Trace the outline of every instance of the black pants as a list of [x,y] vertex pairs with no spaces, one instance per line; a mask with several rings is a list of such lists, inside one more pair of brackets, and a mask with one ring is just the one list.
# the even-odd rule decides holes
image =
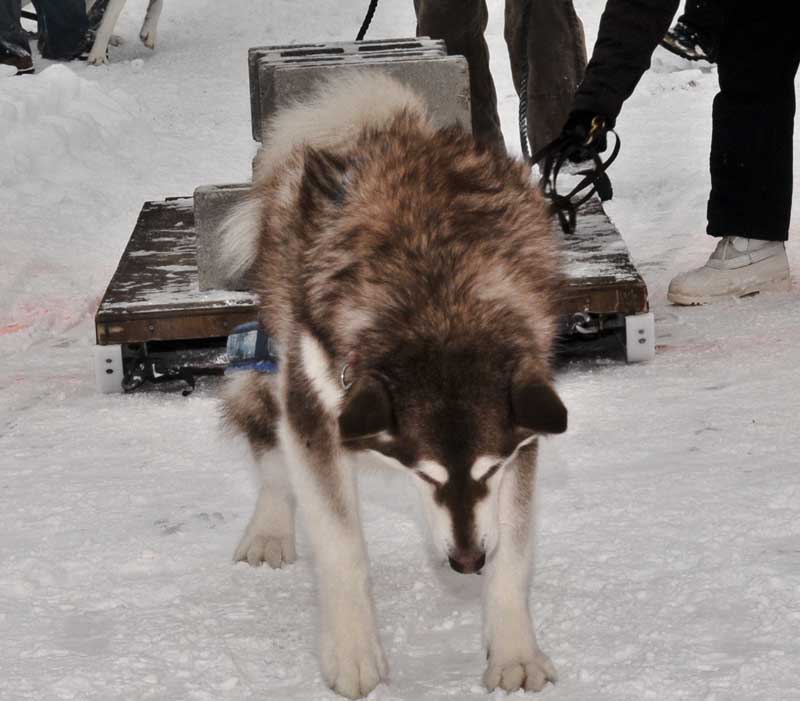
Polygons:
[[[518,91],[522,75],[528,73],[528,112],[529,134],[533,150],[537,150],[558,136],[570,110],[576,89],[583,77],[586,61],[586,53],[582,23],[576,14],[571,0],[531,0],[528,25],[524,26],[524,5],[527,0],[505,0],[505,34],[515,86]],[[484,33],[488,19],[486,0],[413,0],[417,16],[417,34],[445,40],[448,53],[466,56],[469,68],[473,133],[478,141],[501,147],[504,143],[497,111],[497,98],[489,66],[489,55]],[[524,47],[527,54],[527,65],[523,65]]]
[[[39,36],[39,48],[43,58],[56,59],[72,59],[82,52],[85,47],[88,24],[84,0],[33,0],[37,12]],[[30,56],[30,49],[28,40],[20,25],[20,0],[0,0],[0,49],[10,53],[22,56]]]
[[711,37],[716,36],[721,27],[723,4],[726,0],[687,0],[684,8],[684,12],[678,20],[698,31]]
[[7,54],[26,57],[30,57],[30,49],[27,37],[21,27],[20,20],[21,0],[0,0],[0,51]]
[[57,59],[73,59],[84,50],[89,23],[86,13],[85,0],[34,0],[39,20],[39,50],[44,58]]
[[782,241],[787,240],[792,200],[793,130],[795,111],[795,93],[794,80],[800,60],[800,36],[797,32],[797,9],[795,1],[753,3],[736,0],[725,0],[718,62],[720,90],[714,101],[712,142],[710,164],[712,186],[708,206],[708,234],[715,236],[735,235],[766,240]]

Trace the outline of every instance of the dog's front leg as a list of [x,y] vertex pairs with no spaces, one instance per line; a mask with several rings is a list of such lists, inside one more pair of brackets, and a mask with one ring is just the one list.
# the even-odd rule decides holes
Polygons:
[[[334,691],[351,699],[365,696],[387,677],[387,666],[378,635],[369,584],[367,553],[361,530],[355,480],[351,469],[342,459],[341,449],[336,444],[337,433],[334,421],[327,417],[293,416],[291,395],[289,401],[289,425],[282,427],[282,439],[289,455],[295,492],[311,543],[318,581],[321,621],[321,666],[324,679]],[[313,408],[313,402],[306,402],[300,411],[307,412]]]
[[87,59],[88,65],[98,65],[108,62],[107,55],[107,48],[113,32],[114,27],[125,4],[125,0],[110,0],[105,10],[92,47]]
[[520,448],[514,463],[509,465],[501,483],[498,508],[499,520],[498,526],[499,536],[497,548],[487,567],[487,578],[484,595],[484,623],[488,663],[483,682],[489,690],[500,688],[510,692],[521,688],[530,691],[540,691],[548,681],[555,682],[557,677],[556,671],[550,660],[538,647],[529,608],[528,599],[531,569],[531,527],[537,452],[536,442]]
[[163,4],[163,0],[150,0],[142,27],[140,33],[140,38],[144,45],[151,49],[155,49],[157,27]]

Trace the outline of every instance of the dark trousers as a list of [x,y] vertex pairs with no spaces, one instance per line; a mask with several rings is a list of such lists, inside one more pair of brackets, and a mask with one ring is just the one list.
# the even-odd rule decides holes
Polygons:
[[797,9],[794,2],[766,2],[758,4],[729,0],[725,3],[718,61],[720,90],[714,101],[712,142],[710,164],[712,186],[708,206],[708,234],[715,236],[735,235],[767,240],[782,241],[787,240],[792,200],[793,132],[795,109],[795,93],[794,80],[800,60],[800,36],[797,32]]
[[89,27],[85,4],[85,0],[33,0],[37,10],[39,29],[39,50],[44,58],[55,59],[73,59],[84,50],[87,33]]
[[30,49],[28,39],[21,27],[20,20],[21,0],[0,0],[0,51],[17,56],[30,57]]
[[[39,46],[42,57],[52,59],[71,59],[77,56],[85,47],[88,24],[84,0],[34,0],[38,20]],[[22,56],[30,56],[29,40],[20,27],[20,0],[0,0],[0,48],[10,53]]]
[[709,36],[716,36],[721,27],[723,4],[727,0],[687,0],[684,8],[684,12],[678,20],[698,31]]
[[[528,73],[528,122],[533,151],[537,150],[557,137],[569,113],[577,86],[582,80],[586,62],[586,51],[582,24],[576,14],[571,0],[505,0],[505,35],[515,85],[518,91],[522,75]],[[503,147],[503,141],[497,109],[496,92],[489,68],[489,56],[484,34],[488,18],[485,0],[414,0],[417,17],[417,34],[445,40],[449,54],[464,55],[469,64],[473,131],[478,141]],[[524,24],[524,3],[530,1],[528,25]],[[527,65],[522,57],[527,46]]]

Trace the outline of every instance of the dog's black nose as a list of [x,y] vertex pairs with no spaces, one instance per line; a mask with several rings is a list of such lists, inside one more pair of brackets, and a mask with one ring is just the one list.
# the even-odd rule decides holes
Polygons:
[[458,551],[449,556],[449,564],[454,571],[464,574],[467,574],[479,572],[485,564],[486,557],[484,552],[470,550],[468,551]]

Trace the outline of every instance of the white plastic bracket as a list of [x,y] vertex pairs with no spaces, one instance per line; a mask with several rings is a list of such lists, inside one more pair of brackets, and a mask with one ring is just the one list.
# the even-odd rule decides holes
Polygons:
[[652,312],[642,314],[625,316],[626,342],[626,358],[629,363],[651,361],[655,356],[655,320]]
[[113,393],[122,393],[123,370],[122,345],[96,345],[94,352],[94,361],[96,388],[98,392],[106,394]]

